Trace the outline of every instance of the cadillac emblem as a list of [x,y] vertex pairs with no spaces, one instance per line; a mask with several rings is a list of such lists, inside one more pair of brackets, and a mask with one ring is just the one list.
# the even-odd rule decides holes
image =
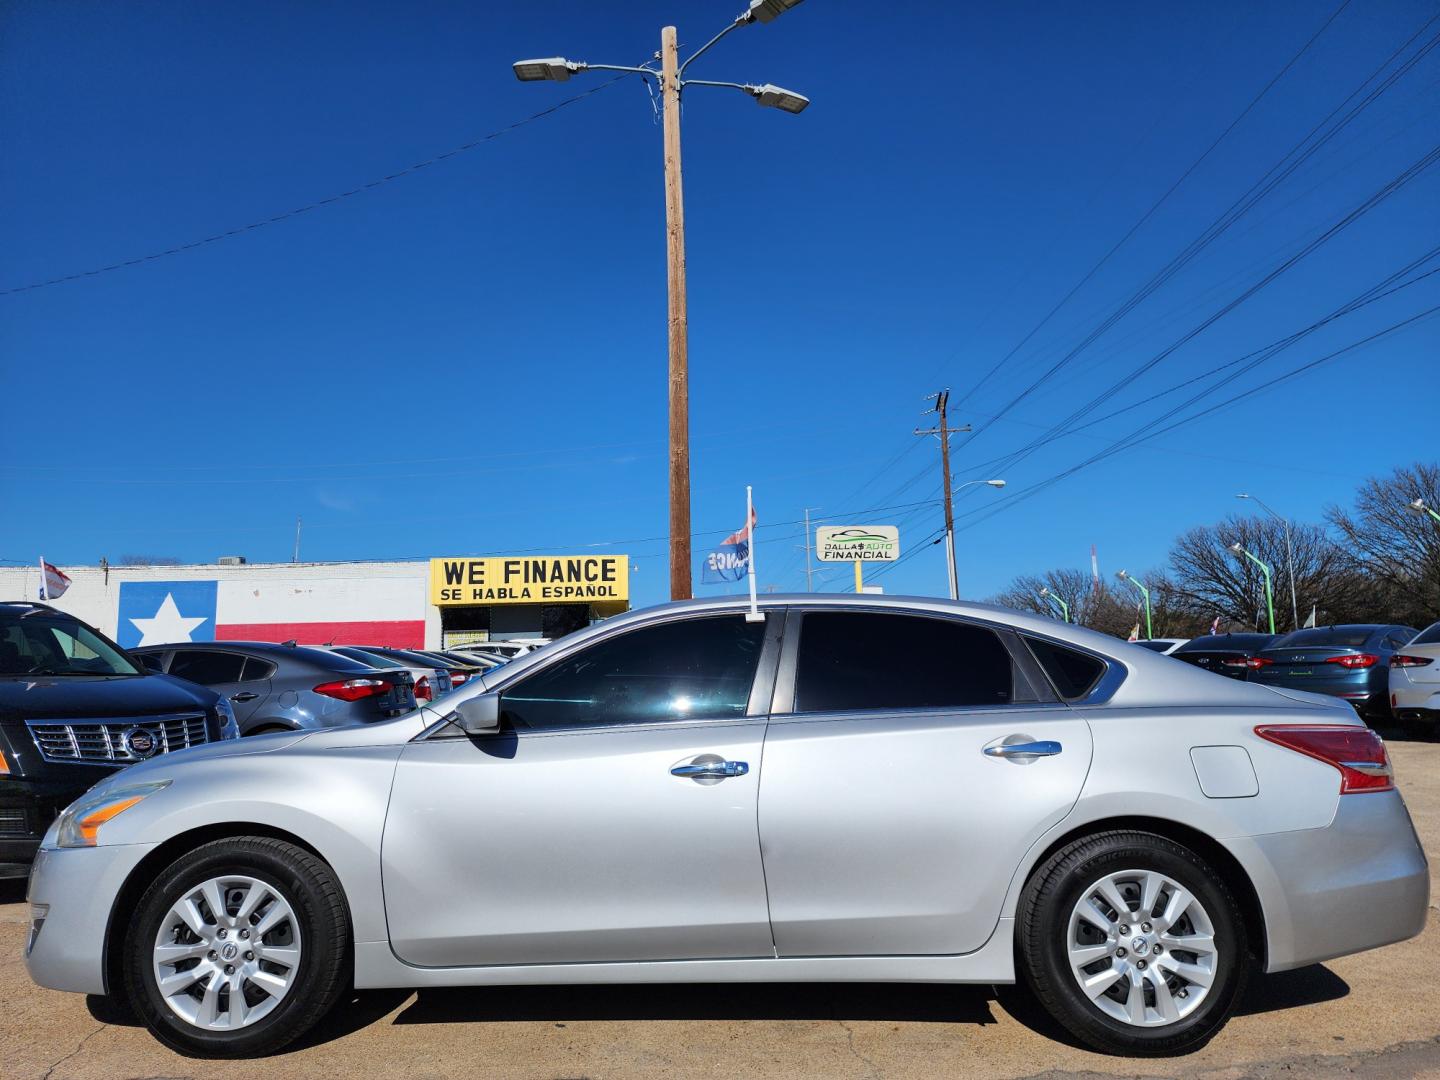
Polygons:
[[154,733],[144,728],[135,727],[127,730],[122,736],[122,745],[135,757],[141,759],[147,759],[153,756],[159,749],[159,741]]

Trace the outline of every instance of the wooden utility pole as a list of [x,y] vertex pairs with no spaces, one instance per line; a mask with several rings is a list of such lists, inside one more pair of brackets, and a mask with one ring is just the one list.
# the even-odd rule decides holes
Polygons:
[[692,592],[688,410],[688,350],[684,222],[680,138],[680,89],[676,27],[666,26],[661,31],[661,69],[667,249],[668,317],[669,520],[671,600],[690,599]]
[[948,426],[948,388],[932,396],[936,403],[935,407],[928,411],[939,415],[939,428],[926,430],[916,429],[916,435],[938,435],[941,449],[943,497],[947,573],[950,599],[958,599],[958,578],[954,540],[953,509],[953,495],[950,465],[949,438],[952,434],[969,432],[969,425],[954,430]]

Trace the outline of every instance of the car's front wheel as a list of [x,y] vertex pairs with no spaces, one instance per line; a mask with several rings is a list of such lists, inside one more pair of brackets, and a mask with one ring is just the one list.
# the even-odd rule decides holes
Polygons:
[[274,1052],[316,1025],[343,991],[349,938],[348,919],[339,886],[327,864],[296,845],[268,837],[239,837],[210,842],[182,856],[161,872],[139,902],[125,945],[125,982],[131,1002],[157,1037],[181,1052],[206,1057],[248,1057]]
[[1047,1011],[1081,1041],[1104,1052],[1135,1055],[1179,1054],[1200,1047],[1224,1025],[1246,981],[1251,961],[1243,916],[1221,877],[1194,852],[1159,835],[1118,830],[1089,837],[1062,848],[1037,869],[1021,898],[1018,938],[1022,975]]

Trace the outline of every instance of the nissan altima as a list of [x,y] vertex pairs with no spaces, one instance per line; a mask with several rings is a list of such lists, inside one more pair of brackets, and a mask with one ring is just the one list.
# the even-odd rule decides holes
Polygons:
[[30,882],[29,973],[43,987],[126,998],[160,1040],[187,1054],[230,1057],[270,1053],[308,1031],[345,988],[756,981],[1022,982],[1075,1037],[1104,1052],[1149,1055],[1187,1052],[1214,1036],[1234,1008],[1252,970],[1281,971],[1416,936],[1425,924],[1429,885],[1426,861],[1379,737],[1340,699],[1222,679],[1097,633],[1006,609],[917,598],[769,596],[756,612],[730,600],[677,603],[610,619],[480,676],[434,706],[365,727],[270,735],[157,757],[97,786],[63,812],[46,836]]

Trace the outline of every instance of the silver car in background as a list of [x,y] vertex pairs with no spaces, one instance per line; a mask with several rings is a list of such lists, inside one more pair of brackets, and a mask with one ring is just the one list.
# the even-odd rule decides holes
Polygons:
[[1232,1013],[1252,967],[1277,972],[1412,937],[1424,927],[1428,868],[1381,742],[1343,701],[1218,678],[1093,632],[1005,609],[917,598],[768,596],[756,615],[732,600],[677,603],[610,619],[483,675],[432,708],[363,728],[272,736],[192,750],[135,766],[71,805],[48,833],[32,877],[28,971],[43,987],[127,998],[160,1040],[190,1055],[243,1056],[273,1052],[314,1026],[351,980],[358,987],[773,981],[1024,982],[1056,1019],[1087,1045],[1116,1054],[1177,1054],[1204,1044]]

